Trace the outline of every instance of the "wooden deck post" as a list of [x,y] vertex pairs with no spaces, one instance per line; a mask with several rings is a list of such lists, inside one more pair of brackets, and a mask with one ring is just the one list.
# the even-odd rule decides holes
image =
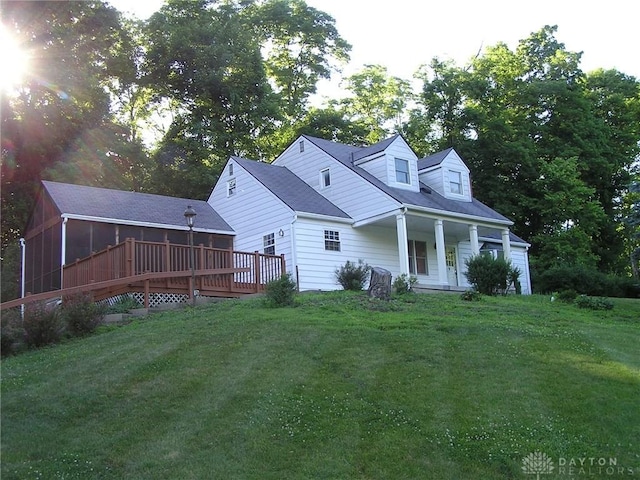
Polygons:
[[144,308],[149,308],[150,292],[150,282],[147,278],[144,282]]
[[255,287],[255,291],[257,294],[260,290],[261,282],[260,283],[261,278],[260,269],[260,255],[259,251],[255,251],[254,256],[254,275]]

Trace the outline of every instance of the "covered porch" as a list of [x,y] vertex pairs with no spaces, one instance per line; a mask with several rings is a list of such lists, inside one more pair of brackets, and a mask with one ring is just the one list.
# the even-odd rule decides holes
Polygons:
[[[470,287],[464,273],[466,271],[465,260],[484,251],[503,257],[517,266],[529,261],[526,255],[527,244],[510,232],[511,221],[490,220],[479,217],[458,215],[447,215],[442,212],[433,212],[402,208],[377,217],[356,223],[354,227],[376,226],[395,231],[399,274],[404,274],[416,277],[418,281],[416,287],[425,290],[443,290],[464,291]],[[529,293],[530,287],[528,274],[522,287]]]

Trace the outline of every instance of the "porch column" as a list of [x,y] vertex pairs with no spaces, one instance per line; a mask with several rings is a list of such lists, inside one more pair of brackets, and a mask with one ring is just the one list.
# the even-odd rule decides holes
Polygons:
[[409,275],[408,241],[406,221],[405,213],[396,214],[396,225],[398,245],[399,262],[400,270],[400,274],[405,274]]
[[435,221],[435,231],[436,247],[438,270],[439,282],[443,285],[449,285],[448,279],[446,262],[446,258],[444,234],[443,222],[440,218]]
[[479,254],[480,253],[479,248],[477,225],[469,225],[469,231],[471,247],[472,255],[475,256]]
[[502,230],[502,242],[504,257],[505,260],[510,261],[511,259],[510,235],[510,234],[509,230],[510,229],[506,228]]

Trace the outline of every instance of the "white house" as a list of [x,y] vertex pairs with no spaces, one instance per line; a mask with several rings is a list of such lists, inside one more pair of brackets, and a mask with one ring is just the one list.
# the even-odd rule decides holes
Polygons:
[[528,255],[529,244],[509,231],[512,221],[473,198],[469,170],[456,152],[451,148],[420,160],[401,135],[397,135],[368,147],[351,146],[303,135],[294,142],[271,164],[234,157],[229,159],[207,202],[231,227],[236,235],[234,244],[236,249],[285,255],[288,270],[297,279],[300,290],[332,290],[341,288],[336,282],[334,272],[348,260],[356,262],[361,258],[369,265],[388,269],[394,277],[404,273],[418,277],[418,287],[448,290],[469,288],[464,272],[466,259],[486,249],[509,259],[521,270],[522,293],[531,294]]

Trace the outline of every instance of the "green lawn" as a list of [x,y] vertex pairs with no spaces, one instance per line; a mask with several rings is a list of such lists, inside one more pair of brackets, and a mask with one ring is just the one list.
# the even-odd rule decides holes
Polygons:
[[468,302],[453,294],[410,295],[387,303],[369,301],[365,294],[331,293],[299,295],[295,308],[264,309],[261,299],[235,300],[149,316],[124,326],[104,328],[95,336],[2,360],[2,479],[58,478],[195,479],[476,479],[537,478],[523,469],[522,459],[533,452],[542,452],[554,461],[554,473],[539,478],[613,478],[604,471],[562,473],[560,462],[583,458],[612,459],[631,476],[640,476],[640,301],[618,299],[611,311],[589,311],[538,296],[513,296]]

